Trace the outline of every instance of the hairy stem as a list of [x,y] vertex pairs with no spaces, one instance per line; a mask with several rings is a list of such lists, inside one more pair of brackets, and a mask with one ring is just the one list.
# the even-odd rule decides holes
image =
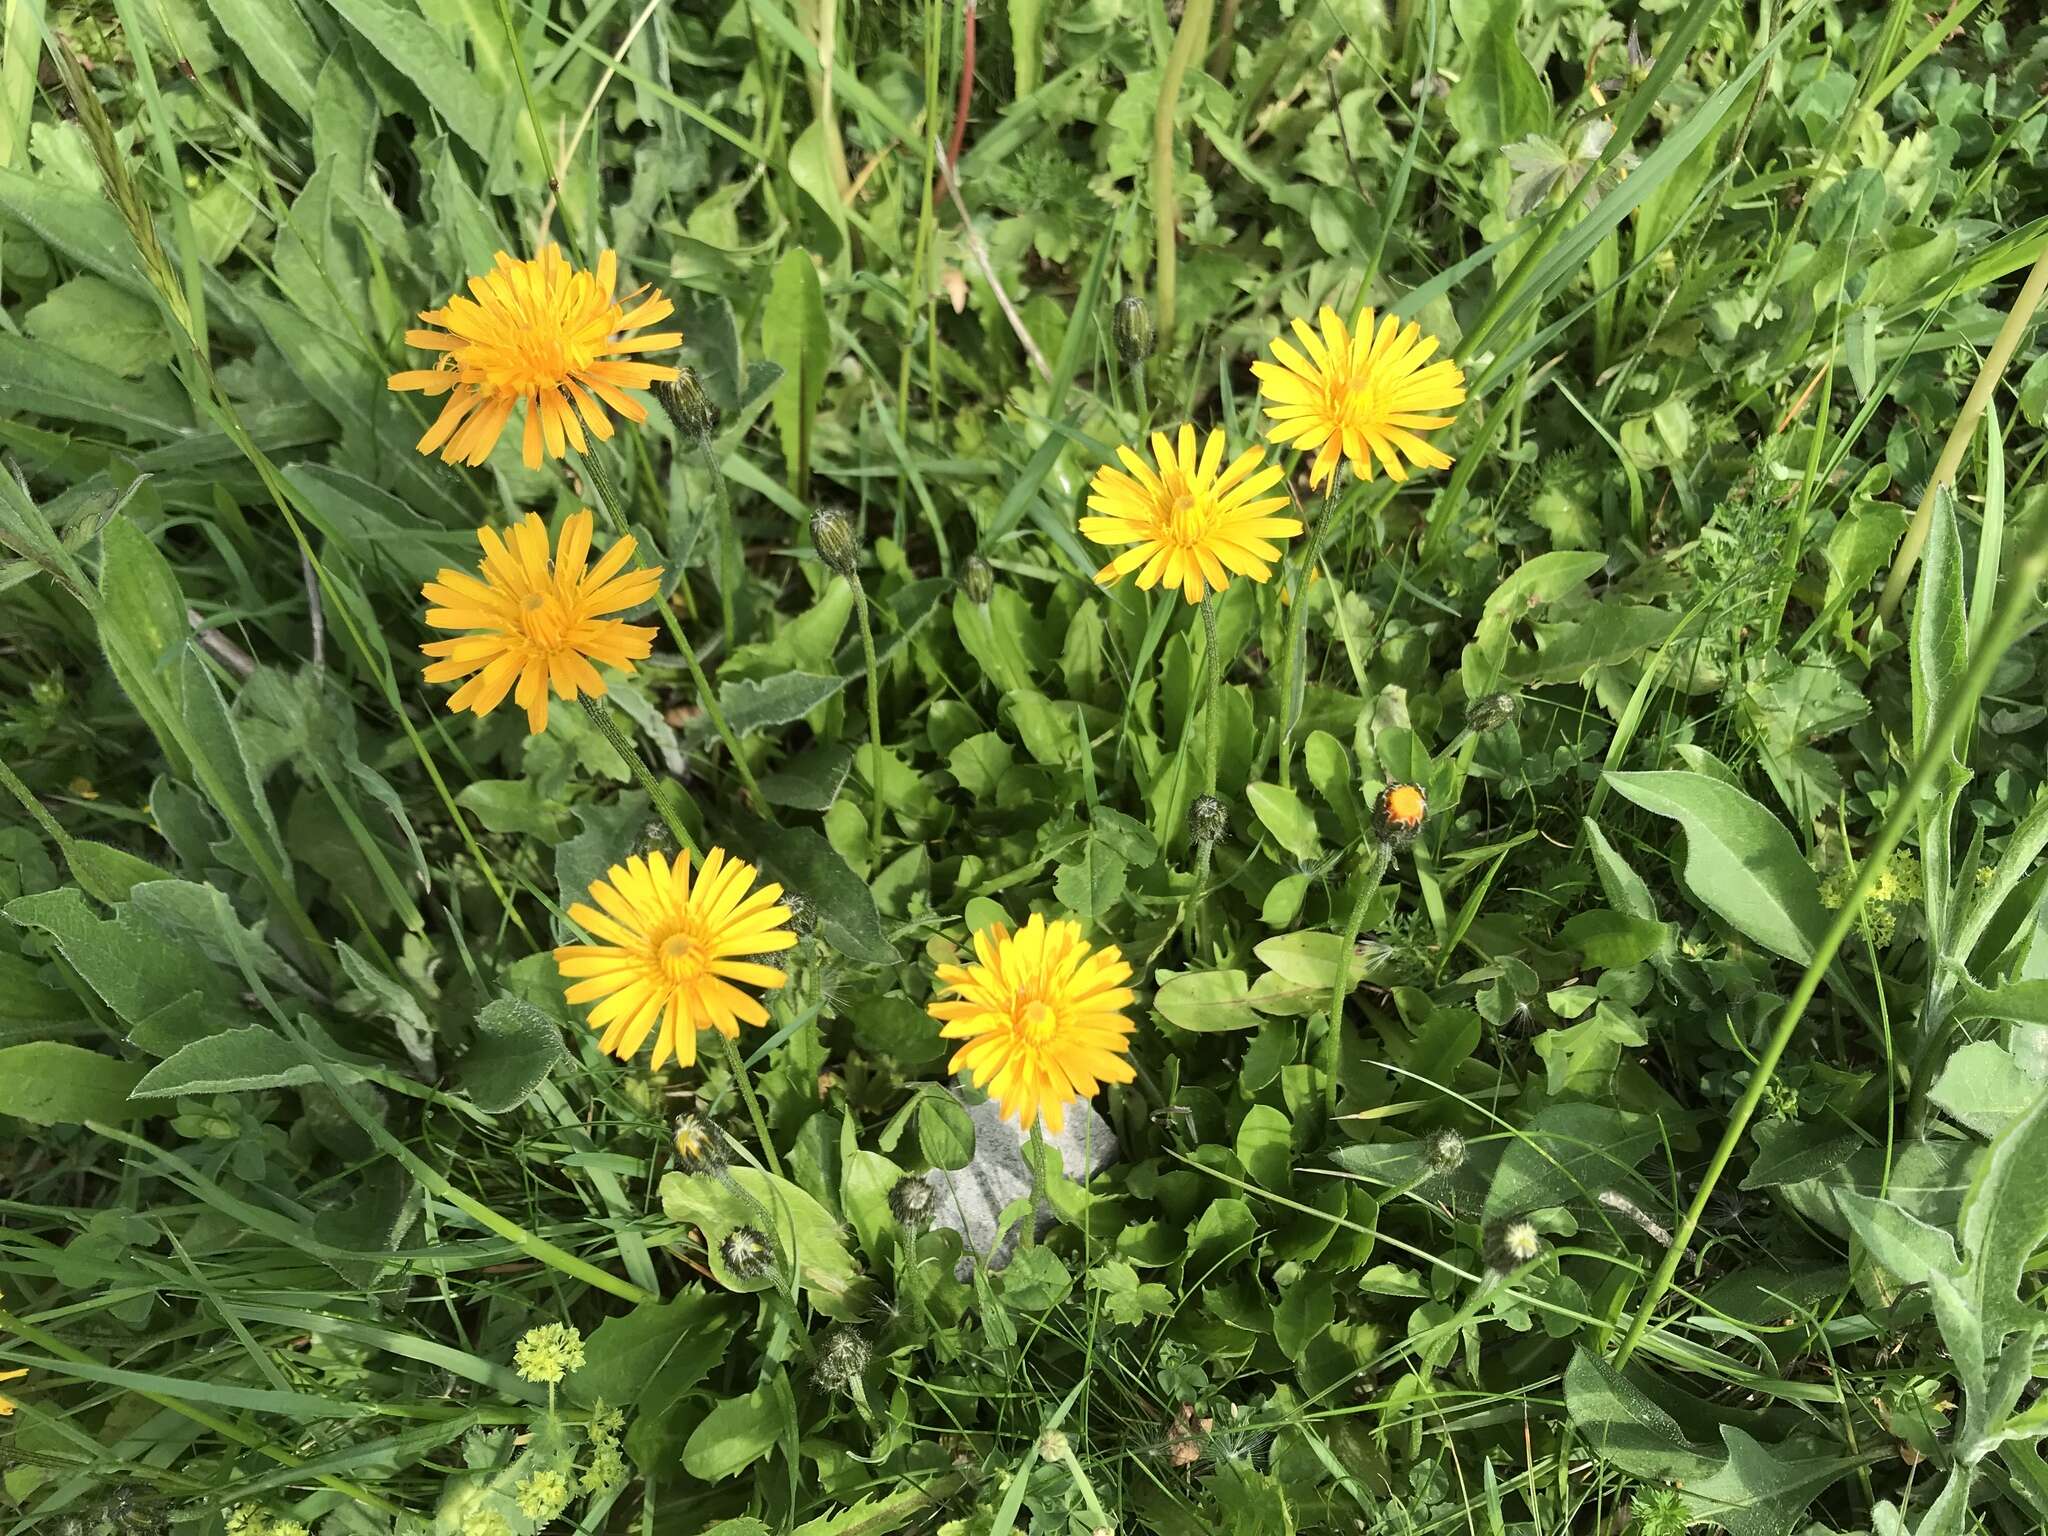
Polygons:
[[718,1032],[730,1072],[759,1140],[770,1173],[779,1178],[783,1172],[780,1159],[769,1130],[763,1109],[752,1085],[750,1076],[735,1039]]

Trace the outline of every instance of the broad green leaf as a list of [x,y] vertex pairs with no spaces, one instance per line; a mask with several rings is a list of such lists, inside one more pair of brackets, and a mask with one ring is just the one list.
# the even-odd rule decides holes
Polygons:
[[1988,1040],[1965,1043],[1948,1059],[1928,1094],[1932,1102],[1956,1121],[1982,1136],[1995,1137],[2034,1104],[2048,1086],[2048,1080],[2037,1070],[2039,1062],[2024,1062],[2004,1047]]
[[765,359],[785,370],[772,398],[772,412],[782,446],[791,491],[801,495],[806,493],[811,451],[811,434],[817,415],[830,348],[830,333],[817,268],[808,252],[793,245],[775,267],[763,320],[763,350]]
[[1580,913],[1567,921],[1556,937],[1559,944],[1580,954],[1590,968],[1616,969],[1634,966],[1664,950],[1670,939],[1670,925],[1610,910],[1595,910]]
[[1954,1242],[1949,1234],[1915,1218],[1892,1201],[1851,1188],[1838,1193],[1837,1204],[1873,1260],[1907,1287],[1925,1285],[1932,1274],[1956,1275],[1959,1271]]
[[1091,835],[1079,856],[1059,867],[1054,884],[1055,896],[1065,908],[1090,928],[1101,928],[1121,899],[1126,888],[1127,868],[1124,860],[1104,841]]
[[1255,782],[1247,785],[1245,793],[1260,823],[1287,852],[1299,859],[1307,860],[1317,857],[1320,843],[1313,814],[1294,791],[1273,783]]
[[59,286],[22,318],[26,331],[40,343],[117,377],[131,380],[140,377],[150,365],[169,364],[174,354],[174,345],[155,304],[94,275],[84,273]]
[[1466,696],[1475,699],[1500,690],[1513,627],[1546,604],[1566,596],[1606,566],[1606,555],[1594,552],[1552,551],[1525,562],[1498,585],[1487,601],[1471,642],[1464,650],[1461,667]]
[[1608,772],[1605,779],[1617,792],[1647,811],[1678,821],[1686,836],[1684,879],[1690,892],[1722,921],[1773,952],[1804,964],[1812,959],[1827,927],[1815,876],[1782,823],[1742,791],[1703,774],[1672,770],[1644,772]]
[[667,1301],[647,1302],[600,1323],[587,1339],[584,1366],[570,1377],[565,1389],[574,1400],[587,1405],[602,1401],[637,1412],[662,1412],[701,1381],[719,1361],[719,1344],[732,1324],[732,1301],[713,1291],[693,1288]]
[[731,729],[739,736],[800,721],[818,706],[837,696],[848,685],[842,676],[789,671],[768,679],[742,679],[722,684],[718,692]]
[[883,929],[872,890],[819,833],[811,829],[774,826],[739,813],[733,818],[737,840],[727,845],[742,848],[758,860],[768,876],[815,903],[820,934],[831,947],[849,959],[871,963],[891,963],[898,958]]
[[950,1171],[958,1171],[967,1167],[974,1157],[977,1139],[973,1117],[950,1093],[934,1090],[921,1093],[916,1104],[916,1128],[920,1152],[934,1167]]
[[720,1248],[735,1228],[760,1229],[764,1210],[775,1226],[772,1235],[786,1262],[795,1265],[797,1283],[815,1309],[829,1317],[852,1319],[862,1315],[868,1289],[842,1239],[840,1225],[822,1205],[799,1186],[752,1167],[734,1167],[719,1175],[670,1173],[659,1184],[663,1210],[670,1220],[700,1227],[707,1241],[709,1266],[718,1281],[732,1291],[754,1292],[772,1289],[778,1282],[773,1272],[741,1278],[728,1268]]
[[140,1065],[71,1044],[53,1041],[35,1041],[0,1048],[0,1116],[12,1116],[35,1125],[78,1124],[88,1120],[111,1122],[138,1118],[149,1111],[128,1101],[145,1068]]
[[224,32],[248,58],[258,78],[304,118],[311,112],[316,80],[323,55],[317,39],[291,0],[207,0],[209,8]]
[[745,1395],[718,1401],[691,1434],[683,1450],[683,1466],[692,1476],[710,1484],[731,1478],[770,1452],[781,1437],[786,1417],[784,1402],[789,1390],[780,1371]]
[[2041,1173],[2048,1165],[2048,1093],[2041,1094],[2025,1113],[2001,1132],[1980,1163],[1963,1207],[1959,1230],[1968,1259],[1965,1286],[1972,1308],[1997,1338],[2006,1330],[2025,1326],[2038,1312],[2018,1300],[2019,1281],[2048,1231],[2048,1180]]
[[1184,972],[1157,986],[1152,1005],[1160,1016],[1181,1029],[1197,1032],[1227,1031],[1257,1027],[1261,1017],[1250,1001],[1250,989],[1245,971],[1233,970]]
[[476,1036],[460,1062],[460,1080],[463,1091],[478,1108],[492,1114],[504,1113],[524,1102],[558,1065],[568,1061],[560,1022],[537,1007],[508,995],[488,1003],[478,1014]]
[[1602,1190],[1634,1187],[1633,1170],[1662,1139],[1656,1118],[1628,1113],[1602,1104],[1559,1103],[1542,1110],[1517,1131],[1504,1150],[1487,1196],[1482,1219],[1487,1222],[1545,1207],[1595,1199]]
[[151,1069],[132,1090],[136,1098],[161,1098],[187,1094],[235,1093],[318,1082],[320,1070],[299,1045],[262,1026],[252,1025],[218,1032],[188,1044]]
[[1522,8],[1515,0],[1496,0],[1486,23],[1467,39],[1469,47],[1463,72],[1445,106],[1462,142],[1471,144],[1487,153],[1548,126],[1550,100],[1541,80],[1519,48],[1515,27]]
[[333,10],[402,76],[413,84],[422,99],[477,155],[489,157],[500,97],[478,87],[478,81],[441,33],[416,12],[378,0],[332,0]]
[[1710,1475],[1720,1460],[1712,1452],[1691,1442],[1673,1417],[1650,1395],[1583,1346],[1575,1350],[1564,1378],[1565,1406],[1574,1428],[1597,1457],[1636,1477],[1666,1482]]

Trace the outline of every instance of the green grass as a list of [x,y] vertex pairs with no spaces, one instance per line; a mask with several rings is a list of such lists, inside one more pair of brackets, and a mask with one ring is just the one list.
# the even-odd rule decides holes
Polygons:
[[[2016,1536],[2048,1526],[2041,1272],[2048,1256],[2048,996],[2043,576],[2048,30],[2021,5],[1674,4],[1021,0],[995,7],[434,0],[11,0],[0,24],[0,1371],[18,1411],[0,1422],[0,1533],[1006,1533],[1842,1533]],[[1077,530],[1093,471],[1152,427],[1259,434],[1255,357],[1322,304],[1414,319],[1467,371],[1446,472],[1310,490],[1283,570],[1199,607],[1092,580],[1104,554]],[[1096,1099],[1120,1152],[1086,1184],[1050,1173],[1051,1232],[997,1272],[906,1215],[900,1184],[973,1152],[927,1003],[973,930],[1065,913],[1133,964],[1133,1081]],[[586,455],[525,469],[514,434],[477,470],[413,451],[438,404],[387,390],[414,317],[541,233],[670,297],[718,426],[700,443],[659,412]],[[602,1055],[550,958],[590,880],[635,851],[727,846],[803,896],[811,916],[767,1028],[659,1074]],[[668,570],[654,654],[599,713],[455,715],[423,676],[421,582],[475,556],[477,526],[589,505]],[[1422,835],[1382,856],[1373,806],[1391,782],[1428,791]],[[712,1123],[728,1167],[679,1165],[670,1128],[687,1111]],[[581,1335],[561,1371],[514,1368],[521,1339],[554,1324]],[[819,558],[810,519],[833,507],[858,535],[850,575]],[[1135,368],[1118,351],[1115,306],[1138,297],[1160,334]],[[1212,773],[1229,826],[1210,846],[1188,824]]]

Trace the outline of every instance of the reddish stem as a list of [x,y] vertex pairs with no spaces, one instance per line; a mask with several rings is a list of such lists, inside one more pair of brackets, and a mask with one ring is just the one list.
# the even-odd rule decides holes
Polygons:
[[957,169],[964,141],[974,78],[976,39],[976,0],[965,0],[962,63],[956,102],[956,111],[947,151],[947,166],[952,173],[948,181],[957,182]]

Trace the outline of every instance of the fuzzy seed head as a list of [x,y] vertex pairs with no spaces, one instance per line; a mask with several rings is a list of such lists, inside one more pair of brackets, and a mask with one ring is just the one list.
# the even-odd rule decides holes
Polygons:
[[844,1325],[837,1325],[828,1331],[820,1348],[814,1366],[815,1377],[827,1390],[838,1393],[847,1393],[865,1373],[872,1360],[872,1347],[859,1331]]
[[901,1179],[893,1186],[888,1197],[889,1208],[894,1219],[907,1230],[915,1232],[929,1228],[936,1206],[936,1197],[932,1184],[920,1177],[912,1176]]
[[1432,1133],[1424,1143],[1424,1158],[1432,1172],[1439,1175],[1448,1174],[1461,1166],[1466,1156],[1466,1142],[1456,1130],[1445,1128]]
[[773,1249],[765,1235],[753,1227],[737,1227],[728,1233],[720,1248],[721,1257],[726,1267],[735,1277],[750,1282],[768,1273],[774,1259]]
[[1189,812],[1189,829],[1191,838],[1198,846],[1215,844],[1223,839],[1228,832],[1229,814],[1226,804],[1216,796],[1205,794],[1194,799]]

